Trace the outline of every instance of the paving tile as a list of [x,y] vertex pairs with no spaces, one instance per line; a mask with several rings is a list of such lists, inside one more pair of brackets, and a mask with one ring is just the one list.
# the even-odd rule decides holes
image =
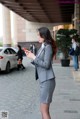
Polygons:
[[[10,74],[6,74],[4,73],[0,74],[0,111],[3,110],[7,110],[9,113],[9,119],[41,119],[41,115],[39,109],[40,105],[39,98],[39,82],[35,80],[34,70],[34,66],[32,66],[30,62],[32,61],[25,57],[24,58],[24,62],[23,62],[26,68],[25,70],[21,70],[19,71],[13,70]],[[52,119],[80,119],[80,87],[79,83],[75,81],[72,72],[72,67],[61,67],[60,63],[55,63],[54,62],[53,67],[56,77],[56,86],[55,91],[53,97],[53,103],[52,101],[50,110]]]

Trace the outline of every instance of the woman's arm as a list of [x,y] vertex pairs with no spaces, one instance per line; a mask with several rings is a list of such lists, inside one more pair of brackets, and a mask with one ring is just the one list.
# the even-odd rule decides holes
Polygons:
[[45,45],[45,52],[44,57],[44,61],[43,61],[38,57],[37,56],[34,60],[34,63],[39,66],[47,69],[49,68],[52,60],[52,56],[53,54],[51,45],[47,45],[46,47]]

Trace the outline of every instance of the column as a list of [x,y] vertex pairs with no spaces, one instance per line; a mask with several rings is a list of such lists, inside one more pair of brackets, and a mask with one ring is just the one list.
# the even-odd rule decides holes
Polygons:
[[12,38],[14,46],[15,46],[20,42],[25,42],[26,40],[25,41],[26,37],[25,33],[26,35],[26,28],[25,30],[26,24],[25,26],[26,22],[25,23],[26,20],[21,17],[17,14],[13,12],[11,12],[11,26]]
[[11,11],[11,31],[13,44],[15,46],[17,46],[18,42],[18,28],[17,23],[18,15],[15,13]]
[[10,14],[10,10],[4,6],[2,6],[2,11],[3,25],[3,46],[11,46],[11,27]]

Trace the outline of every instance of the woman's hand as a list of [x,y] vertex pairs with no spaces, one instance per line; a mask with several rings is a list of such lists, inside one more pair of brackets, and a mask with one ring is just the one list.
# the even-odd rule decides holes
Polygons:
[[27,57],[34,60],[36,57],[33,53],[25,48],[22,49],[24,50],[26,55],[27,55]]
[[27,50],[25,50],[25,55],[26,53],[27,57],[34,60],[36,57],[31,51]]
[[32,54],[30,50],[28,53],[27,51],[27,57],[34,60],[36,57],[33,53]]

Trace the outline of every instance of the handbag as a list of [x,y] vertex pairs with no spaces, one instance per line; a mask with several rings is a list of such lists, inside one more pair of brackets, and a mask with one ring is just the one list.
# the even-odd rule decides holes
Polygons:
[[74,48],[71,48],[69,52],[69,55],[74,55]]

